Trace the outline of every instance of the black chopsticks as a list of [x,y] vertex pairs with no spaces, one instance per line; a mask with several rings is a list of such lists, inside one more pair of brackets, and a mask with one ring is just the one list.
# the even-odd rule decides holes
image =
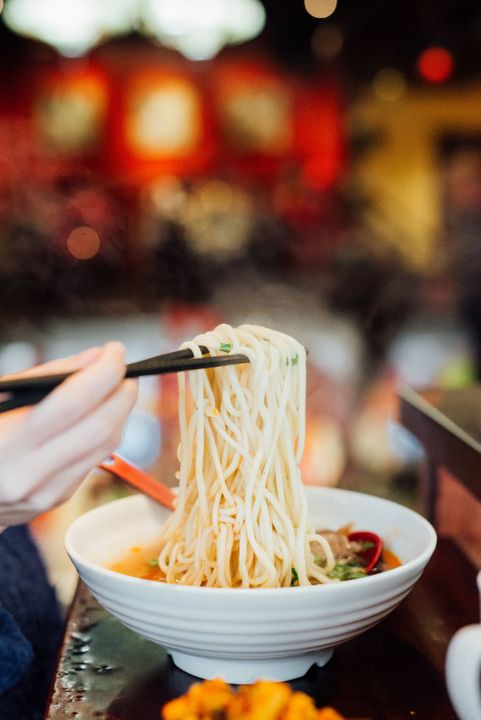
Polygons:
[[[229,354],[217,356],[207,355],[208,351],[206,347],[199,347],[204,356],[196,358],[189,349],[176,351],[144,359],[127,365],[125,377],[132,378],[150,375],[156,375],[248,363],[248,358],[241,354]],[[45,397],[51,391],[74,373],[60,374],[22,378],[0,381],[0,393],[9,393],[13,396],[0,403],[0,413],[20,407],[37,403]]]

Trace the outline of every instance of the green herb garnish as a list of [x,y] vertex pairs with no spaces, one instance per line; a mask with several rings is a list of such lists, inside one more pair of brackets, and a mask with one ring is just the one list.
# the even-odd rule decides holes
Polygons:
[[152,558],[147,561],[147,564],[152,567],[158,567],[158,559],[156,558]]
[[294,366],[298,364],[299,359],[299,355],[296,353],[294,357],[291,358],[291,365]]
[[358,541],[362,549],[365,550],[373,548],[375,546],[374,542],[370,541],[371,540],[367,540],[365,541]]
[[291,587],[300,585],[299,584],[299,577],[296,569],[295,568],[291,568],[291,580],[290,585]]
[[359,563],[352,561],[346,562],[337,562],[332,571],[327,574],[332,579],[337,579],[342,581],[366,577],[366,573],[363,567]]
[[232,350],[232,344],[228,343],[221,343],[219,349],[220,351],[228,353]]

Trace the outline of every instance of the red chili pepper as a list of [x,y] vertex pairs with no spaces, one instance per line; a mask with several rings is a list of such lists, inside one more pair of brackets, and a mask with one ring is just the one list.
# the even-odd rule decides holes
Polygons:
[[368,547],[364,547],[355,554],[357,554],[362,557],[366,564],[364,568],[366,573],[373,569],[377,563],[382,553],[383,543],[380,537],[375,533],[368,531],[356,531],[349,534],[348,537],[349,541],[363,543],[367,543]]

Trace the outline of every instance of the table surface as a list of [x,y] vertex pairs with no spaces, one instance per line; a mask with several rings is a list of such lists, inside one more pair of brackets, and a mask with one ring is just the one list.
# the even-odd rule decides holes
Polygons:
[[[391,615],[365,634],[337,648],[331,661],[323,668],[312,667],[306,676],[291,683],[295,688],[307,692],[314,697],[318,705],[331,704],[347,717],[375,720],[456,720],[447,695],[444,682],[444,661],[448,642],[455,631],[464,624],[477,621],[478,607],[475,578],[476,570],[452,541],[440,538],[438,546],[423,576],[411,593]],[[46,715],[47,720],[74,718],[81,720],[159,720],[161,706],[168,700],[183,693],[196,679],[174,667],[164,649],[138,636],[120,624],[98,605],[84,585],[80,584],[72,606]]]

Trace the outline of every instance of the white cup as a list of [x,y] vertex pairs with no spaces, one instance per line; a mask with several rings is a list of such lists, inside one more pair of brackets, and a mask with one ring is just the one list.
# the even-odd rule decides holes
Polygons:
[[[460,720],[481,720],[481,624],[473,624],[460,629],[453,637],[449,645],[446,660],[446,680],[450,698]],[[481,611],[481,571],[477,576],[477,584],[480,597],[480,613]]]

